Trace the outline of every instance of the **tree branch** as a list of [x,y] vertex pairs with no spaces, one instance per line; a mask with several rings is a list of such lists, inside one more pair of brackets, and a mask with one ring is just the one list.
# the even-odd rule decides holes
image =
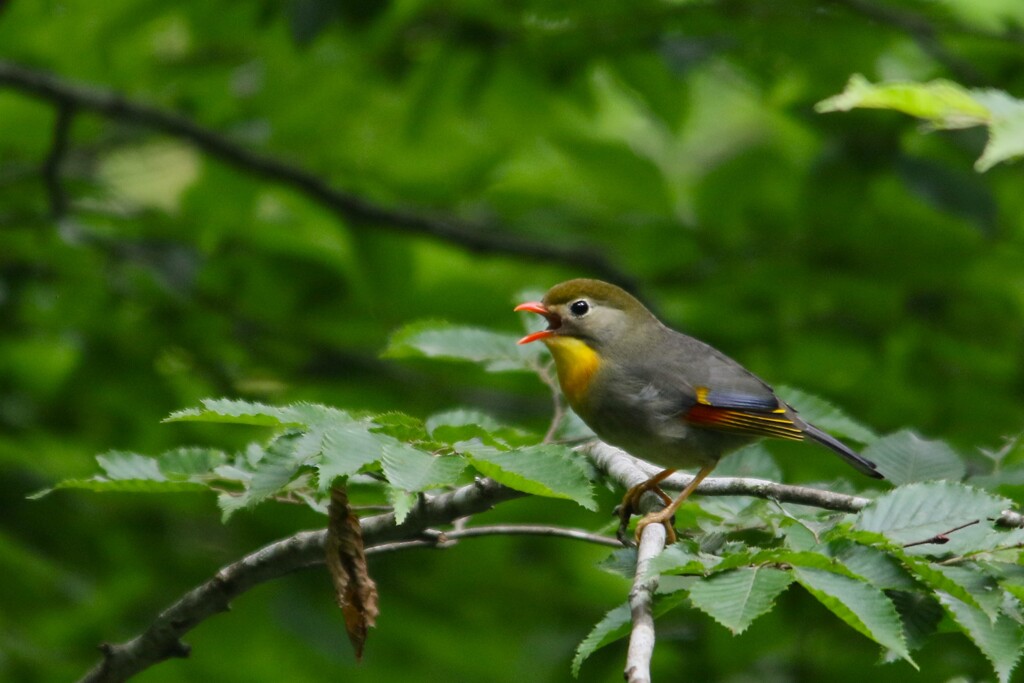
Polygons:
[[43,165],[42,172],[44,181],[50,200],[50,215],[55,220],[59,220],[66,214],[69,202],[61,182],[60,175],[61,166],[66,155],[71,127],[75,112],[75,106],[68,101],[63,101],[58,104],[51,146]]
[[[231,600],[260,584],[300,569],[324,563],[326,530],[301,532],[260,549],[240,560],[221,569],[213,578],[189,592],[159,615],[143,633],[126,643],[101,645],[103,657],[80,681],[84,683],[124,681],[152,665],[169,658],[188,656],[189,649],[180,639],[184,634],[209,617],[227,610]],[[396,525],[393,513],[377,515],[360,521],[366,546],[417,538],[430,526],[450,523],[458,518],[488,510],[498,503],[527,495],[503,486],[489,479],[482,479],[454,491],[424,499],[410,513],[401,525]]]
[[[665,548],[666,530],[663,524],[648,524],[642,531],[637,554],[637,562],[633,583],[628,597],[631,613],[632,627],[628,646],[624,676],[628,683],[651,683],[650,666],[656,641],[653,611],[653,598],[658,585],[658,578],[656,574],[650,575],[648,570],[651,560]],[[656,504],[662,505],[659,499]]]
[[348,222],[360,225],[377,225],[408,233],[422,235],[453,243],[471,252],[511,255],[577,267],[635,289],[635,280],[594,250],[573,248],[526,240],[494,225],[478,225],[404,209],[383,207],[353,193],[333,187],[317,174],[274,157],[252,151],[181,115],[129,99],[114,91],[84,86],[5,60],[0,60],[0,86],[5,86],[61,106],[72,105],[79,110],[92,112],[111,119],[151,128],[184,141],[212,156],[246,173],[289,187]]
[[[306,567],[323,564],[326,531],[304,531],[268,545],[221,569],[213,578],[187,593],[164,611],[140,635],[124,643],[100,645],[104,657],[80,681],[86,683],[122,681],[167,658],[188,656],[189,648],[180,639],[205,619],[227,610],[231,601],[258,585]],[[580,530],[538,525],[496,525],[441,531],[431,529],[489,509],[497,504],[527,495],[485,478],[450,492],[434,496],[424,496],[401,524],[396,526],[393,513],[380,514],[360,520],[368,555],[422,547],[444,548],[461,539],[491,535],[529,534],[569,538],[618,548],[616,539]],[[627,678],[631,681],[649,681],[649,665],[655,642],[651,606],[658,579],[646,579],[648,562],[665,546],[664,527],[658,523],[645,527],[638,551],[638,565],[629,598],[634,621],[627,660]],[[866,498],[748,478],[708,478],[695,490],[702,495],[745,495],[854,513],[871,502]],[[623,485],[628,487],[646,480],[656,468],[596,440],[579,448],[598,468]],[[1008,527],[1024,527],[1024,515],[1005,510],[995,523]],[[683,488],[693,477],[677,474],[662,482],[666,488]],[[640,501],[645,512],[660,501],[653,494]]]

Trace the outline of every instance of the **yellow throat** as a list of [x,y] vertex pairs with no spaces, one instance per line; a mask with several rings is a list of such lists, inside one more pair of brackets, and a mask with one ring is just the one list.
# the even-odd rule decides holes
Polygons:
[[543,339],[553,356],[560,384],[570,404],[575,407],[583,403],[590,380],[600,365],[600,359],[597,353],[583,341],[570,337],[553,336]]

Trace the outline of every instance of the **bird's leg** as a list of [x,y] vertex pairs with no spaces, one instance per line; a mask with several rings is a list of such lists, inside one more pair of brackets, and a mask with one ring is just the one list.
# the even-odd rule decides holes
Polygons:
[[622,543],[626,546],[627,530],[630,518],[634,513],[639,512],[639,503],[643,495],[649,491],[658,495],[666,506],[672,504],[672,500],[658,485],[677,470],[671,469],[666,469],[641,483],[628,489],[621,502],[614,512],[620,519],[620,525],[616,535]]
[[676,535],[672,525],[671,520],[678,508],[698,486],[703,479],[709,475],[714,468],[715,462],[704,466],[697,472],[692,481],[688,484],[674,501],[665,508],[648,514],[637,523],[635,534],[638,542],[644,528],[650,523],[659,523],[665,526],[666,532],[666,546],[676,542]]

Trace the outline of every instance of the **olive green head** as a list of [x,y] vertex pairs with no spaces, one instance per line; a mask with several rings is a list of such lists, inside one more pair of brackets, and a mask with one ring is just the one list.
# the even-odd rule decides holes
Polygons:
[[658,321],[636,298],[617,286],[601,281],[589,279],[574,279],[555,285],[546,293],[541,302],[522,303],[516,310],[525,310],[543,315],[549,321],[547,329],[524,338],[520,343],[557,338],[573,338],[584,342],[591,347],[597,349],[621,345],[642,336],[652,325],[660,327]]

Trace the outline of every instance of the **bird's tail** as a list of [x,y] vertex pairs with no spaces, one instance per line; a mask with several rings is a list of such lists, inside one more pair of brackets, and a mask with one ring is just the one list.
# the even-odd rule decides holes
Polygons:
[[832,436],[808,423],[802,431],[806,436],[819,443],[831,449],[856,469],[867,476],[878,479],[884,479],[883,475],[877,470],[875,463],[863,457]]

